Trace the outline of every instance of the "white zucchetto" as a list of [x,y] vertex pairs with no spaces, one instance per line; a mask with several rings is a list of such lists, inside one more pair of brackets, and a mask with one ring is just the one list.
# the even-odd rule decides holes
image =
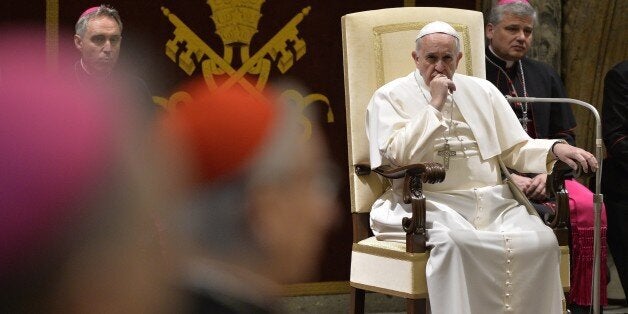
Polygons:
[[460,40],[460,37],[456,30],[449,24],[441,21],[434,21],[424,26],[419,32],[416,38],[416,40],[427,35],[435,33],[442,33],[450,35]]

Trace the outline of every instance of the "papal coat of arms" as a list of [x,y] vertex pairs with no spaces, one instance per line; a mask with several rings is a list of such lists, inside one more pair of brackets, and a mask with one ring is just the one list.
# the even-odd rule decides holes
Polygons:
[[[299,12],[265,44],[251,55],[250,46],[252,37],[258,32],[258,22],[262,17],[261,10],[264,0],[207,0],[212,12],[211,18],[216,28],[216,34],[221,38],[223,46],[222,56],[217,53],[166,7],[160,9],[174,27],[174,37],[165,43],[165,54],[188,75],[201,71],[208,89],[227,89],[237,84],[253,95],[263,97],[261,92],[264,88],[273,67],[277,68],[281,74],[288,72],[290,68],[306,54],[306,41],[299,37],[298,25],[310,13],[311,7],[305,7]],[[303,96],[298,90],[290,89],[282,92],[283,98],[298,106],[302,110],[311,104],[322,101],[327,107],[327,123],[333,122],[333,114],[327,97],[316,93]],[[167,108],[184,101],[191,96],[183,91],[173,93],[169,98],[154,97],[155,102]],[[304,137],[309,138],[311,131],[311,123],[307,117],[302,116],[301,121],[304,128]],[[239,65],[236,69],[233,64]]]

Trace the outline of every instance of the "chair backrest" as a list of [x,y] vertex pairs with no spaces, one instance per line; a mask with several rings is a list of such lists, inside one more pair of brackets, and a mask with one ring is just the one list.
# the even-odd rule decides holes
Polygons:
[[365,126],[365,113],[369,100],[377,88],[394,79],[408,74],[416,67],[410,54],[415,48],[415,38],[419,30],[427,23],[438,20],[451,24],[461,36],[461,49],[463,56],[457,68],[458,73],[485,78],[484,31],[482,12],[458,9],[427,7],[401,7],[352,13],[342,17],[342,31],[345,84],[345,92],[351,198],[351,213],[368,213],[373,203],[384,191],[386,184],[376,175],[356,176],[354,164],[369,162],[369,152]]

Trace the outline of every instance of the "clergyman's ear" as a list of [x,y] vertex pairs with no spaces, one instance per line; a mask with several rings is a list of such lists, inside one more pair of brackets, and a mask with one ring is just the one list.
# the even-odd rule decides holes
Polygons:
[[75,34],[74,37],[74,43],[76,48],[80,50],[82,49],[82,38],[77,34]]
[[485,28],[485,34],[486,38],[492,39],[493,36],[494,26],[492,23],[488,23]]

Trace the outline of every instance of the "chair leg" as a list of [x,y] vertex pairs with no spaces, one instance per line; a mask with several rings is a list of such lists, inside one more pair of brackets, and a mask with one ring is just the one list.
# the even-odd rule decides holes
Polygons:
[[350,289],[350,298],[351,296],[350,305],[350,313],[355,314],[362,314],[364,313],[365,301],[365,290],[352,287]]
[[427,312],[427,304],[426,299],[406,299],[406,303],[407,313],[410,314],[426,314]]

